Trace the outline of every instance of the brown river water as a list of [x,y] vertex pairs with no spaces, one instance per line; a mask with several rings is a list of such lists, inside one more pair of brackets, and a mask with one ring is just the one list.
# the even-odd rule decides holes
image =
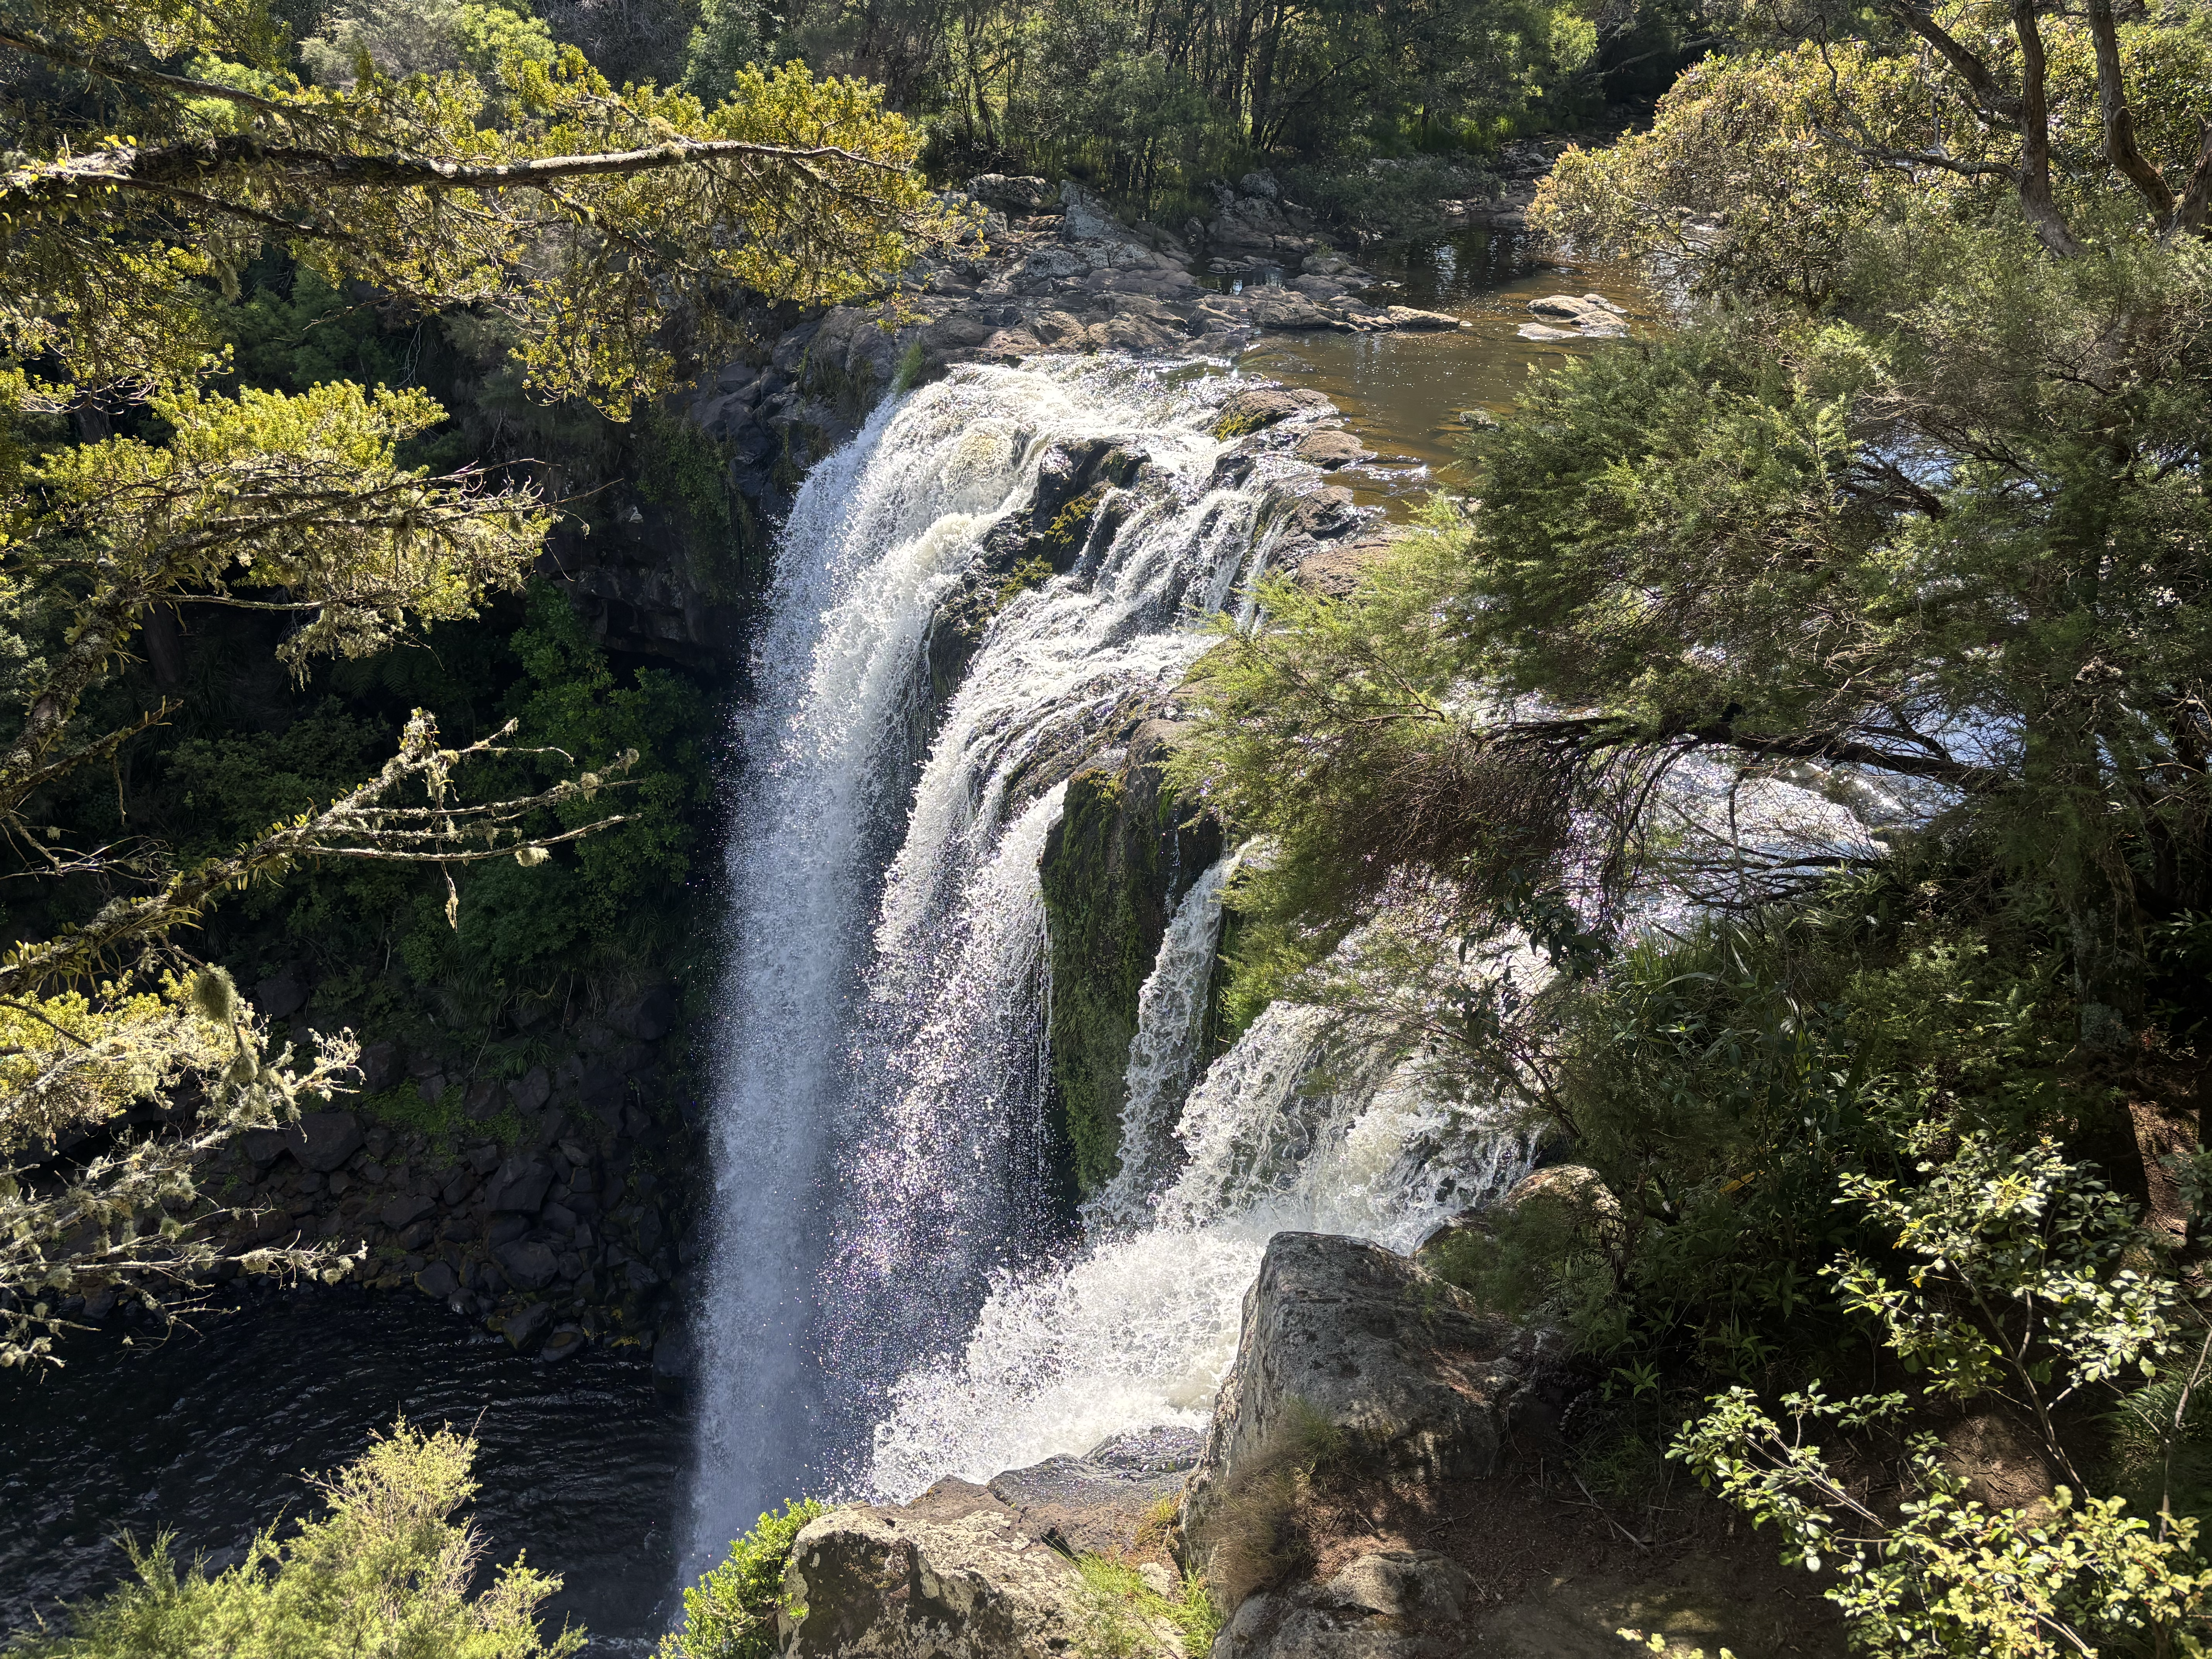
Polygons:
[[1369,296],[1376,301],[1452,313],[1468,325],[1454,332],[1287,333],[1265,337],[1239,360],[1243,370],[1329,395],[1376,459],[1335,476],[1361,502],[1402,517],[1434,489],[1465,487],[1460,447],[1468,434],[1467,410],[1499,416],[1512,406],[1532,370],[1559,366],[1569,357],[1620,349],[1620,342],[1534,342],[1518,337],[1517,328],[1534,321],[1528,302],[1547,295],[1596,293],[1624,307],[1632,337],[1656,333],[1664,323],[1661,302],[1632,266],[1539,253],[1523,235],[1473,229],[1370,260],[1369,268],[1392,285]]

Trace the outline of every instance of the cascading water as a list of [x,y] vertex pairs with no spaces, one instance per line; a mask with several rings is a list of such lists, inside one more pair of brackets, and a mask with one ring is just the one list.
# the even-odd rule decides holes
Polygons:
[[1086,1212],[1085,1220],[1094,1231],[1127,1230],[1150,1219],[1147,1200],[1171,1174],[1176,1153],[1170,1133],[1196,1062],[1222,919],[1221,889],[1234,861],[1232,854],[1218,860],[1194,883],[1170,919],[1153,967],[1139,992],[1138,1029],[1130,1047],[1116,1173]]
[[[1271,1233],[1290,1227],[1351,1232],[1402,1247],[1516,1174],[1523,1149],[1499,1127],[1436,1101],[1388,1042],[1309,1007],[1273,1006],[1192,1086],[1227,866],[1204,872],[1175,911],[1141,1000],[1130,1054],[1121,1172],[1085,1216],[1091,1243],[1078,1251],[1049,1159],[1044,1039],[1050,993],[1039,860],[1073,773],[1173,693],[1207,642],[1200,627],[1263,561],[1266,492],[1310,468],[1266,461],[1237,488],[1212,487],[1221,378],[1185,385],[1127,364],[969,369],[878,412],[855,441],[809,478],[784,534],[734,809],[732,962],[715,1123],[719,1192],[700,1357],[702,1432],[689,1555],[696,1569],[765,1504],[799,1492],[856,1489],[902,1497],[949,1473],[979,1477],[1129,1428],[1203,1421],[1236,1341],[1238,1307]],[[1048,459],[1104,444],[1143,455],[1142,468],[1091,516],[1091,543],[1060,576],[981,575],[996,526],[1030,501]],[[925,641],[938,607],[997,580],[996,612],[951,701],[930,707]]]
[[[742,718],[731,866],[734,921],[714,1122],[717,1201],[701,1323],[699,1449],[688,1555],[696,1568],[770,1501],[857,1480],[884,1390],[919,1358],[960,1338],[997,1273],[1030,1265],[1054,1239],[1042,1176],[1042,921],[1036,863],[1066,781],[1118,717],[1172,690],[1205,643],[1190,623],[1225,603],[1252,551],[1263,483],[1211,489],[1218,378],[1182,387],[1139,368],[1065,363],[1048,368],[971,368],[878,410],[856,440],[809,477],[782,536],[753,703]],[[931,616],[981,556],[992,526],[1029,500],[1053,447],[1103,440],[1127,445],[1148,464],[1072,572],[1007,599],[951,704],[912,793],[908,743],[926,690],[923,646]]]
[[1443,1218],[1498,1196],[1526,1170],[1529,1144],[1511,1125],[1435,1100],[1419,1064],[1322,1009],[1272,1004],[1191,1091],[1176,1132],[1186,1161],[1170,1185],[1151,1196],[1151,1224],[1100,1240],[1070,1261],[1026,1273],[1003,1273],[959,1352],[914,1368],[896,1384],[878,1431],[868,1488],[883,1499],[907,1498],[947,1474],[977,1480],[1061,1452],[1079,1452],[1118,1432],[1163,1425],[1202,1427],[1236,1347],[1242,1304],[1270,1237],[1282,1230],[1348,1233],[1407,1250]]

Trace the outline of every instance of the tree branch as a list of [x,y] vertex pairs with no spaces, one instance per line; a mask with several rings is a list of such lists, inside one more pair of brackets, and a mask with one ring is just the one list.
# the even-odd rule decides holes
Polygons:
[[2022,100],[2003,90],[1985,63],[1937,23],[1929,9],[1910,0],[1885,0],[1883,9],[1932,46],[1967,85],[1985,113],[1996,118],[1999,125],[2012,125],[2022,118]]
[[218,98],[282,117],[303,112],[276,100],[224,84],[145,69],[81,51],[41,37],[0,27],[0,46],[83,70],[111,81],[192,99]]
[[2126,101],[2112,0],[2087,0],[2087,11],[2094,46],[2098,72],[2100,105],[2105,132],[2106,157],[2131,181],[2164,224],[2173,214],[2177,201],[2159,168],[2142,154],[2137,143],[2133,114]]
[[2212,210],[2212,124],[2207,124],[2189,184],[2175,212],[2168,231],[2169,237],[2203,233],[2207,222],[2208,210]]
[[2079,258],[2082,251],[2054,204],[2051,195],[2046,59],[2037,17],[2037,0],[2012,0],[2014,28],[2021,46],[2023,92],[2020,105],[2022,152],[2019,179],[2019,194],[2022,207],[2047,249],[2060,258]]
[[122,187],[155,191],[207,183],[211,176],[264,172],[331,188],[497,191],[532,188],[562,179],[629,174],[726,160],[756,159],[790,165],[830,158],[896,174],[904,167],[837,146],[793,147],[736,140],[672,139],[651,147],[592,155],[567,155],[499,163],[478,163],[398,154],[360,155],[312,146],[269,143],[248,135],[226,135],[158,147],[125,145],[17,169],[0,191],[0,210],[14,199],[36,204],[72,198],[87,187]]
[[1731,720],[1654,730],[1618,718],[1598,715],[1518,723],[1497,729],[1496,740],[1577,744],[1594,748],[1621,748],[1681,740],[1770,757],[1836,762],[1942,783],[1973,793],[1988,793],[2008,786],[2013,780],[2003,771],[1933,754],[1898,753],[1832,732],[1791,735],[1753,733],[1739,730]]

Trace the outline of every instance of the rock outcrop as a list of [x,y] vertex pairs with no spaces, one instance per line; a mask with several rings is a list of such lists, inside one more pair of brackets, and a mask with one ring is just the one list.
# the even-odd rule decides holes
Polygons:
[[[1146,1515],[1179,1487],[1198,1444],[1188,1432],[1158,1431],[1109,1441],[1083,1457],[1065,1456],[998,1476],[987,1486],[947,1479],[903,1506],[846,1506],[810,1522],[795,1540],[783,1584],[791,1610],[781,1621],[784,1659],[1030,1659],[1032,1655],[1102,1651],[1102,1629],[1111,1622],[1111,1650],[1129,1659],[1182,1659],[1182,1634],[1166,1618],[1085,1585],[1075,1554],[1140,1553]],[[1155,1593],[1173,1595],[1175,1576],[1156,1560],[1137,1569]]]
[[1063,1455],[994,1477],[987,1489],[1009,1509],[1026,1533],[1074,1553],[1130,1557],[1158,1550],[1158,1511],[1163,1500],[1177,1500],[1202,1450],[1202,1437],[1190,1430],[1164,1427],[1115,1437],[1082,1456]]
[[1202,1457],[1182,1510],[1186,1539],[1204,1562],[1217,1546],[1216,1522],[1228,1525],[1243,1478],[1280,1459],[1285,1441],[1322,1432],[1341,1437],[1362,1470],[1401,1491],[1492,1474],[1503,1462],[1528,1374],[1522,1334],[1510,1322],[1485,1313],[1463,1292],[1428,1277],[1410,1260],[1380,1247],[1329,1234],[1279,1233],[1270,1241],[1257,1279],[1245,1300],[1237,1357],[1220,1390]]
[[1541,321],[1522,325],[1516,331],[1522,337],[1537,340],[1577,338],[1594,339],[1619,339],[1627,337],[1626,314],[1620,304],[1592,292],[1580,296],[1560,295],[1540,297],[1528,302],[1528,309]]
[[1434,1551],[1392,1551],[1361,1555],[1325,1583],[1253,1595],[1245,1601],[1216,1639],[1211,1659],[1451,1659],[1468,1651],[1467,1620],[1478,1602],[1474,1585],[1464,1568]]
[[1223,850],[1218,820],[1164,789],[1163,768],[1177,726],[1154,717],[1133,720],[1070,780],[1063,811],[1047,836],[1039,866],[1054,975],[1048,1038],[1060,1129],[1073,1149],[1077,1180],[1086,1193],[1103,1187],[1116,1168],[1129,1046],[1136,1030],[1142,986],[1154,963],[1175,902]]

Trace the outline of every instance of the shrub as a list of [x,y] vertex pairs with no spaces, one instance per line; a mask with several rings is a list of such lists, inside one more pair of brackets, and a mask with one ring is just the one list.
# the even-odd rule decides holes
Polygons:
[[788,1607],[781,1583],[798,1533],[828,1507],[816,1499],[788,1500],[781,1515],[764,1512],[753,1529],[732,1542],[728,1557],[683,1593],[684,1625],[663,1638],[659,1659],[774,1659],[779,1650],[778,1617]]
[[[2147,1259],[2131,1206],[2045,1140],[2022,1149],[1978,1133],[1958,1137],[1947,1156],[1928,1150],[1951,1137],[1920,1128],[1908,1143],[1923,1154],[1914,1183],[1846,1174],[1844,1195],[1895,1237],[1896,1266],[1846,1253],[1827,1269],[1846,1305],[1867,1321],[1921,1386],[1913,1390],[1832,1400],[1816,1382],[1782,1398],[1786,1429],[1742,1386],[1712,1398],[1705,1416],[1683,1428],[1672,1453],[1758,1523],[1777,1524],[1786,1564],[1838,1575],[1826,1594],[1849,1618],[1855,1646],[1885,1659],[1988,1653],[2031,1659],[2141,1646],[2159,1654],[2201,1655],[2212,1601],[2212,1573],[2196,1551],[2197,1518],[2173,1514],[2161,1492],[2154,1524],[2116,1497],[2084,1497],[2059,1422],[2070,1400],[2127,1393],[2126,1379],[2172,1371],[2197,1380],[2212,1341],[2183,1342],[2176,1317],[2180,1286],[2135,1264]],[[1871,1506],[1833,1469],[1807,1431],[1825,1422],[1846,1433],[1904,1420],[1943,1398],[1964,1402],[1992,1393],[2028,1408],[2051,1464],[2066,1477],[2047,1506],[1993,1508],[1967,1498],[1932,1432],[1910,1432],[1900,1462],[1905,1498],[1893,1511]]]
[[353,1462],[318,1484],[329,1511],[281,1540],[274,1527],[257,1535],[243,1563],[210,1579],[198,1562],[180,1572],[164,1534],[146,1548],[125,1540],[137,1578],[105,1598],[68,1609],[68,1635],[30,1638],[12,1650],[29,1659],[231,1659],[264,1655],[295,1659],[559,1659],[583,1647],[585,1632],[566,1628],[548,1641],[537,1626],[537,1608],[560,1588],[561,1579],[526,1568],[519,1554],[478,1596],[468,1593],[487,1547],[475,1527],[450,1518],[477,1489],[469,1474],[477,1443],[445,1428],[428,1435],[402,1421]]
[[1298,1520],[1317,1480],[1344,1462],[1351,1446],[1345,1431],[1295,1399],[1258,1453],[1240,1463],[1200,1524],[1196,1543],[1206,1566],[1212,1601],[1224,1614],[1231,1613],[1249,1595],[1311,1567],[1315,1553]]
[[1184,1574],[1177,1597],[1165,1596],[1146,1580],[1137,1567],[1121,1560],[1094,1554],[1080,1557],[1076,1563],[1082,1582],[1088,1623],[1078,1647],[1090,1659],[1131,1659],[1152,1649],[1158,1624],[1173,1626],[1189,1659],[1204,1659],[1224,1621],[1201,1577],[1194,1571]]

